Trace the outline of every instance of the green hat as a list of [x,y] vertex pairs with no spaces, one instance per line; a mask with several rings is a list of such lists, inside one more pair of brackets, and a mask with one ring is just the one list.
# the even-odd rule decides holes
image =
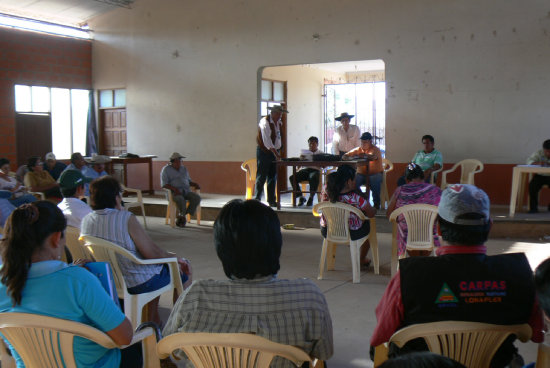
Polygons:
[[76,170],[65,170],[60,176],[58,180],[59,184],[62,189],[71,189],[92,181],[92,178],[86,177],[80,171]]

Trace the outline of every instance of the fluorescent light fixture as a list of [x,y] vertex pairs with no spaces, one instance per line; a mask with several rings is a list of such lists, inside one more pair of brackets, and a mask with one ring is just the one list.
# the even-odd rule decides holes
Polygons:
[[91,34],[87,31],[79,28],[62,25],[35,20],[7,15],[5,14],[0,14],[0,26],[39,32],[83,39],[91,39]]

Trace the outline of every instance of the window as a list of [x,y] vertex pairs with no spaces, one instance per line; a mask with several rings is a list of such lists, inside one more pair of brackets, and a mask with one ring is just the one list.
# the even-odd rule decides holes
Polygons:
[[103,90],[99,91],[99,108],[118,108],[126,106],[126,89],[112,89],[110,90]]
[[285,96],[286,94],[285,87],[286,89],[285,82],[262,79],[261,84],[260,115],[264,116],[268,114],[267,108],[277,104],[285,103]]
[[53,151],[56,156],[61,159],[69,158],[73,152],[80,152],[84,153],[86,149],[86,140],[88,111],[90,107],[89,100],[90,90],[76,89],[53,88],[41,86],[37,86],[15,85],[15,105],[17,113],[38,113],[51,115],[52,127],[52,141]]

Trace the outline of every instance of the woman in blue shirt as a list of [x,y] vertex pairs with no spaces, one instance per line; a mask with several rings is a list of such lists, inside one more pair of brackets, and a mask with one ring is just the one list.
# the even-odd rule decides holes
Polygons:
[[[4,262],[0,271],[1,280],[0,289],[0,312],[19,312],[40,314],[85,323],[106,333],[119,345],[129,344],[133,334],[130,322],[112,301],[95,276],[82,267],[68,265],[60,260],[64,248],[66,220],[57,206],[47,201],[38,201],[33,203],[23,205],[13,211],[6,223],[5,236],[2,242],[2,258]],[[88,340],[81,338],[74,338],[74,355],[78,367],[120,367],[120,349],[106,349]],[[18,367],[24,367],[22,360],[10,346]]]

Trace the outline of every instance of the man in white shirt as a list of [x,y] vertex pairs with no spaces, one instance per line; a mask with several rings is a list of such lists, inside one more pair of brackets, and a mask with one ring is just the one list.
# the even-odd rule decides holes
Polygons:
[[66,170],[60,176],[59,180],[61,192],[64,198],[58,205],[67,220],[67,225],[80,229],[81,221],[88,213],[92,212],[92,209],[80,199],[84,197],[85,191],[85,184],[89,183],[91,179],[85,176],[78,170]]
[[275,161],[280,160],[280,156],[279,151],[281,147],[281,133],[280,131],[282,124],[281,118],[283,113],[289,112],[280,105],[275,105],[268,108],[270,114],[262,118],[258,124],[257,145],[257,170],[255,188],[255,198],[260,201],[264,185],[267,179],[267,196],[270,207],[276,207],[275,193],[276,175],[276,165]]
[[[319,185],[320,175],[319,167],[304,167],[296,173],[295,184],[294,181],[294,177],[292,174],[289,178],[291,185],[296,193],[296,197],[299,199],[298,206],[302,206],[306,202],[306,198],[302,196],[302,190],[301,192],[300,182],[307,181],[309,182],[310,193],[307,202],[307,206],[313,206],[313,200]],[[323,153],[322,151],[318,149],[318,138],[312,135],[308,140],[308,145],[309,151],[306,155],[311,157],[313,155]],[[306,154],[302,154],[300,158],[303,158]]]
[[341,125],[337,127],[334,133],[333,140],[333,154],[339,155],[341,156],[355,148],[360,146],[362,144],[360,142],[361,132],[358,126],[354,125],[350,125],[350,121],[355,115],[349,115],[346,111],[339,116],[335,118],[336,121],[340,121]]

